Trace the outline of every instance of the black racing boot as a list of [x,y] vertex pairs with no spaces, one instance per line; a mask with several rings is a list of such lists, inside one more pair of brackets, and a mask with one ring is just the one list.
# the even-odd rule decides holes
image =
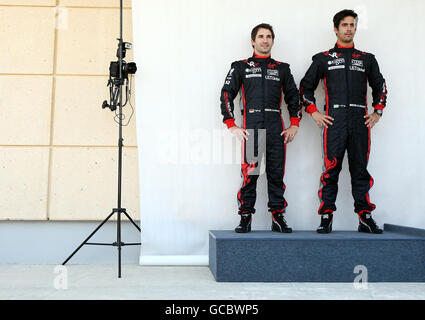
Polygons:
[[292,228],[290,228],[287,224],[286,219],[285,221],[284,215],[282,211],[272,211],[272,223],[271,230],[275,232],[288,233],[292,233]]
[[374,220],[372,219],[371,214],[369,211],[364,211],[360,213],[359,214],[359,221],[358,232],[372,233],[377,234],[382,234],[383,230],[379,228]]
[[326,213],[321,215],[321,223],[319,227],[316,229],[317,233],[326,234],[331,232],[332,230],[333,213]]
[[240,223],[235,229],[235,232],[238,233],[247,233],[251,231],[252,214],[248,213],[242,213],[244,214],[240,214],[241,218]]

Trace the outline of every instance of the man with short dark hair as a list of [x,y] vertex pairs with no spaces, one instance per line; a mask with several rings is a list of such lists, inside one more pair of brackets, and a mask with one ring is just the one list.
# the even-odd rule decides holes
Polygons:
[[[371,215],[376,206],[370,202],[369,191],[373,184],[373,180],[367,169],[370,150],[370,130],[380,119],[384,108],[386,104],[387,92],[386,84],[374,55],[355,49],[353,40],[356,32],[358,18],[356,13],[351,10],[342,10],[334,16],[334,30],[338,40],[333,49],[314,55],[312,63],[300,85],[301,102],[305,109],[312,117],[319,127],[323,127],[324,172],[321,177],[321,186],[319,191],[320,205],[318,212],[321,217],[321,223],[316,232],[321,233],[328,233],[332,231],[333,212],[337,210],[335,204],[338,188],[338,179],[345,151],[347,149],[355,211],[359,217],[358,232],[382,233],[382,229],[377,226]],[[314,92],[320,80],[323,80],[326,98],[325,115],[318,111],[316,107]],[[374,113],[368,113],[367,102],[367,86],[368,82],[372,89]]]
[[[243,179],[242,186],[237,196],[239,206],[240,224],[234,230],[239,233],[245,233],[251,231],[251,225],[252,215],[255,211],[254,207],[256,199],[256,185],[259,174],[261,155],[265,153],[269,201],[268,206],[272,216],[272,231],[289,233],[293,231],[287,224],[284,217],[285,209],[287,205],[283,195],[286,187],[283,181],[285,166],[286,143],[291,142],[295,138],[301,117],[301,108],[299,104],[299,94],[288,64],[277,61],[271,58],[271,49],[274,43],[274,35],[273,28],[268,24],[260,24],[253,29],[251,35],[251,43],[254,49],[254,54],[250,58],[232,63],[221,92],[221,112],[223,116],[223,121],[232,133],[242,140],[242,173]],[[242,128],[235,125],[233,101],[237,95],[241,88],[241,110],[243,118]],[[285,130],[280,108],[283,94],[289,110],[291,121],[291,126]]]

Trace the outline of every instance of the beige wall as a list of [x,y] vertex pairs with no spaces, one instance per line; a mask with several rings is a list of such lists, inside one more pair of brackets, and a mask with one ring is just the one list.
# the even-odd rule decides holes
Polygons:
[[[0,53],[0,142],[0,220],[103,220],[117,205],[117,192],[118,126],[114,121],[114,113],[102,109],[100,104],[110,96],[107,87],[109,62],[115,59],[119,33],[119,0],[0,0],[0,38],[2,42]],[[123,159],[123,192],[122,205],[134,219],[139,219],[138,165],[137,160],[136,120],[134,115],[129,126],[123,129],[124,144]],[[131,0],[124,0],[124,40],[132,42]],[[127,55],[127,61],[133,61],[133,54],[131,50]],[[130,109],[126,106],[124,110],[129,117]]]

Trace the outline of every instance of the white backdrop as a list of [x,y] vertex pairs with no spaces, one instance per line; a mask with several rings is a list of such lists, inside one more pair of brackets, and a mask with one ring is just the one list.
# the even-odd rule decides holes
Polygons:
[[[265,21],[273,25],[276,36],[272,57],[290,64],[297,86],[309,66],[313,54],[333,48],[335,41],[332,20],[334,14],[342,9],[351,8],[359,13],[359,24],[355,42],[357,48],[375,54],[388,85],[388,104],[382,119],[372,131],[372,143],[369,170],[376,182],[370,193],[371,199],[377,206],[374,216],[379,224],[388,223],[425,228],[424,199],[424,151],[425,131],[422,124],[425,118],[423,76],[425,71],[423,34],[425,25],[422,15],[425,10],[425,2],[420,0],[323,1],[305,0],[296,1],[266,0],[259,5],[259,1],[191,0],[176,1],[168,0],[147,1],[134,0],[133,11],[135,60],[139,67],[136,80],[137,123],[139,156],[142,241],[140,263],[145,264],[206,264],[208,251],[208,229],[233,229],[238,223],[236,194],[240,186],[240,145],[225,129],[219,107],[219,94],[231,62],[249,57],[252,53],[249,34],[254,26]],[[286,178],[287,221],[296,230],[313,230],[319,223],[317,193],[322,166],[322,154],[319,129],[305,112],[299,132],[294,142],[287,146]],[[340,180],[334,230],[356,230],[358,221],[353,209],[349,173],[345,158]],[[253,220],[253,229],[270,229],[271,220],[267,208],[266,178],[263,174],[258,181],[257,211]],[[323,91],[320,85],[315,94],[319,105],[323,105]],[[289,124],[288,112],[284,105],[285,125]],[[238,97],[234,103],[238,111]]]

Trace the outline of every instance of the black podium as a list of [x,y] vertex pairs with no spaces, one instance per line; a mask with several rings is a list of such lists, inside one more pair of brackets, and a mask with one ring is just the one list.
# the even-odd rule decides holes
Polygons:
[[290,234],[285,234],[268,231],[254,231],[244,234],[238,234],[233,231],[209,231],[209,267],[217,282],[352,282],[360,275],[369,282],[425,282],[425,230],[400,226],[384,224],[384,234],[376,234],[360,233],[356,231],[334,231],[329,234],[319,234],[314,231],[295,231]]

